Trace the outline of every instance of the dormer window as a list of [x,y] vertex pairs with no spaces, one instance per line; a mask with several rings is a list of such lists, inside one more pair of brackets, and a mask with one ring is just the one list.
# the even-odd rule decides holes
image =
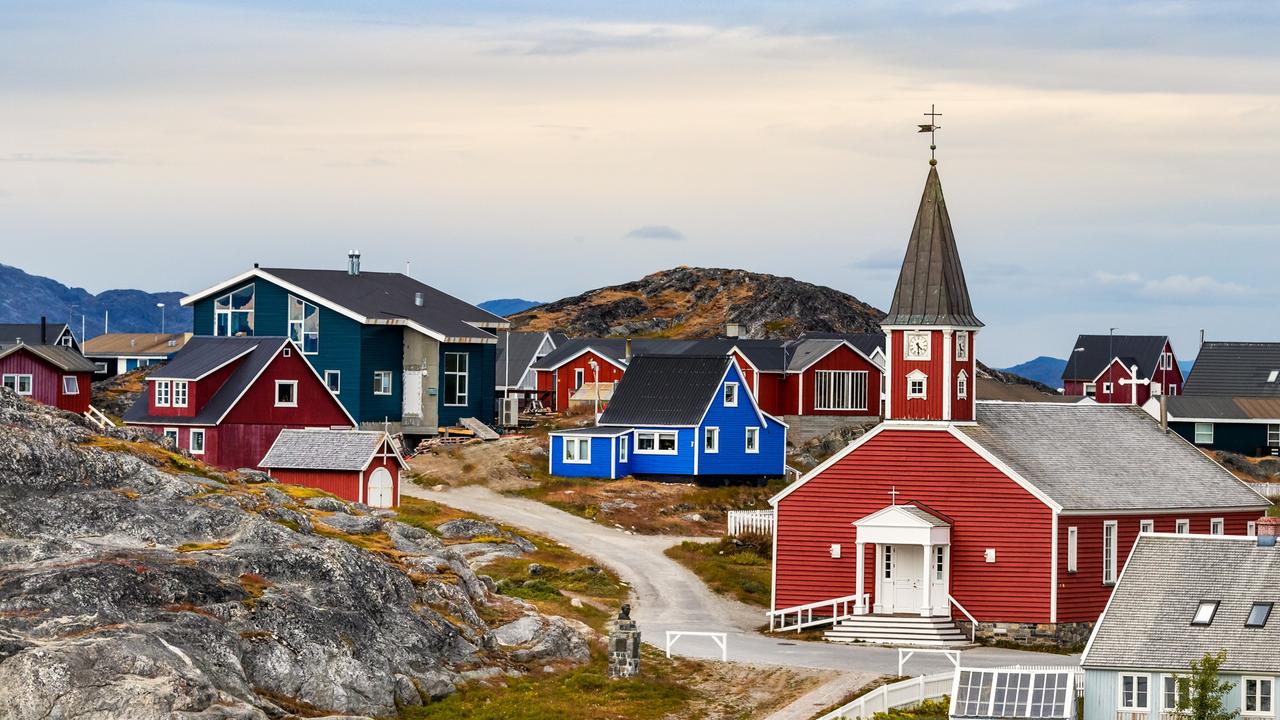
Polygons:
[[919,370],[915,370],[907,375],[907,399],[925,399],[927,396],[927,375]]
[[736,407],[738,403],[738,384],[734,382],[728,382],[724,384],[723,401],[725,407]]
[[170,407],[170,393],[171,385],[169,381],[165,380],[157,380],[155,386],[155,401],[154,403],[156,407]]
[[966,371],[962,370],[957,377],[957,382],[956,386],[957,390],[957,397],[960,399],[967,399],[968,389],[968,377]]
[[1274,603],[1266,602],[1256,602],[1252,604],[1245,626],[1253,628],[1260,628],[1265,627]]
[[1198,626],[1207,626],[1211,625],[1219,605],[1219,601],[1201,601],[1198,605],[1192,620],[1190,624]]

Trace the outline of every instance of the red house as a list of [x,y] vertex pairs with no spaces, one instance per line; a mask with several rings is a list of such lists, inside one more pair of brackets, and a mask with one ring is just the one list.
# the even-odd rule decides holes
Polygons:
[[0,380],[4,387],[20,395],[42,403],[79,414],[89,410],[91,396],[91,382],[94,365],[77,351],[63,345],[31,345],[20,343],[0,346]]
[[169,363],[149,375],[147,391],[124,415],[125,424],[146,427],[169,438],[209,464],[227,468],[256,467],[282,430],[309,428],[352,428],[356,424],[290,339],[281,337],[193,337]]
[[[532,365],[535,376],[537,398],[541,405],[555,412],[566,412],[569,408],[569,400],[573,393],[588,382],[615,383],[621,379],[629,359],[629,341],[618,338],[580,338],[567,341]],[[634,341],[643,353],[657,349],[662,341]]]
[[389,436],[384,432],[345,430],[312,430],[282,430],[259,466],[278,482],[322,489],[351,502],[363,503],[376,508],[393,508],[400,504],[400,472],[407,467]]
[[1073,347],[1063,373],[1063,391],[1065,395],[1086,396],[1100,403],[1142,405],[1153,396],[1182,394],[1184,379],[1168,336],[1104,335],[1079,335]]
[[1139,531],[1245,534],[1270,503],[1175,434],[1166,434],[1138,408],[1079,404],[977,402],[972,381],[975,338],[983,324],[974,316],[936,168],[931,168],[889,314],[882,325],[888,335],[886,420],[772,499],[776,514],[772,623],[786,629],[829,624],[828,639],[927,644],[966,642],[971,631],[988,636],[1041,637],[1069,644],[1082,642],[1102,610]]
[[730,350],[762,411],[778,417],[822,415],[827,416],[878,417],[882,411],[883,337],[879,332],[853,335],[808,335],[795,341],[740,341]]

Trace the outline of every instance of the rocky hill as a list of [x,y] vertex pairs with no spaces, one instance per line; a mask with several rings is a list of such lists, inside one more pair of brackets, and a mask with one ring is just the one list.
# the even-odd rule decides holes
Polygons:
[[270,484],[260,473],[219,474],[128,429],[97,436],[79,417],[27,402],[0,388],[0,716],[10,720],[46,718],[168,718],[260,720],[301,716],[386,716],[450,693],[467,679],[520,672],[556,661],[583,662],[589,654],[584,630],[564,619],[543,617],[523,601],[496,595],[458,553],[427,530],[397,521],[393,513],[345,503],[313,490]]
[[789,278],[737,270],[683,266],[651,274],[634,282],[598,289],[533,308],[510,316],[516,330],[561,330],[572,336],[603,335],[660,336],[696,338],[722,335],[726,323],[739,323],[751,338],[793,337],[806,331],[857,332],[876,330],[883,312],[851,295],[829,288]]
[[29,274],[18,268],[0,264],[0,286],[5,289],[0,295],[0,322],[37,322],[44,315],[52,322],[69,322],[78,338],[81,331],[81,315],[84,315],[85,336],[92,337],[103,332],[104,312],[110,313],[110,329],[115,332],[161,332],[161,310],[155,305],[164,302],[164,324],[167,331],[189,331],[192,326],[192,309],[179,306],[179,301],[186,293],[176,292],[153,293],[132,289],[108,290],[95,295],[82,288],[69,287],[53,279]]

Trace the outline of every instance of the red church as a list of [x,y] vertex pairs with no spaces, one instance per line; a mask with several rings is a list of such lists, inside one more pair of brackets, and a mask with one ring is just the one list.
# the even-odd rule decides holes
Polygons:
[[281,337],[198,337],[192,338],[169,363],[147,376],[147,391],[124,415],[125,424],[149,428],[207,463],[224,468],[257,467],[283,429],[324,428],[351,428],[357,425],[291,340]]
[[968,642],[972,634],[1074,644],[1082,642],[1104,607],[1139,531],[1228,534],[1248,534],[1269,502],[1175,434],[1166,433],[1138,408],[1118,405],[978,402],[974,379],[976,337],[983,326],[973,311],[936,167],[931,166],[884,331],[888,334],[886,420],[772,499],[776,514],[771,624],[786,629],[828,625],[828,639],[939,645]]

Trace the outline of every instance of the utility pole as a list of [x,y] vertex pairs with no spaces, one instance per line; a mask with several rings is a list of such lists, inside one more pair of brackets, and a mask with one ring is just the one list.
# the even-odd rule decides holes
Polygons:
[[165,334],[165,303],[160,302],[155,305],[161,310],[161,334]]

